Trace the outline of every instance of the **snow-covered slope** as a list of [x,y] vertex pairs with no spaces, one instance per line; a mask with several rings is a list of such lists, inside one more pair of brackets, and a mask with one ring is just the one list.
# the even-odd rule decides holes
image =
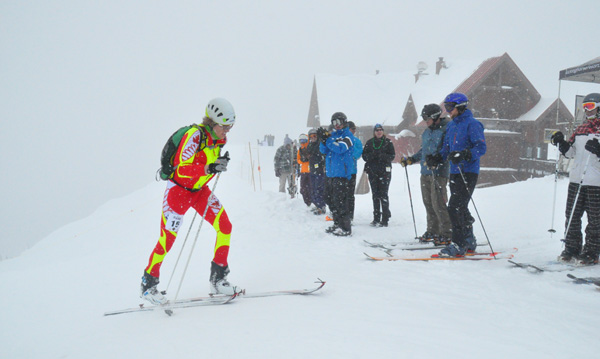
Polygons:
[[[88,218],[63,227],[17,258],[0,262],[0,281],[3,289],[0,326],[2,358],[368,358],[569,358],[598,356],[597,319],[600,314],[600,292],[591,286],[575,285],[562,273],[533,274],[512,267],[505,260],[474,262],[369,262],[361,252],[378,252],[361,244],[364,239],[375,241],[407,241],[415,237],[404,168],[395,165],[390,193],[392,216],[389,228],[371,228],[371,194],[358,196],[352,238],[338,238],[323,233],[328,223],[310,213],[302,201],[276,192],[277,186],[271,163],[276,148],[260,147],[262,181],[255,166],[256,192],[251,185],[247,144],[229,147],[232,159],[230,171],[222,175],[215,192],[226,208],[234,226],[230,254],[231,282],[253,291],[310,287],[318,277],[328,282],[321,292],[311,296],[240,299],[228,305],[177,310],[172,318],[159,311],[104,317],[103,312],[137,305],[139,281],[149,255],[157,240],[164,183],[154,183],[128,196],[107,203]],[[554,238],[546,231],[550,228],[554,179],[550,177],[475,191],[474,199],[495,251],[518,247],[517,260],[542,261],[554,259],[562,249],[560,241],[567,181],[559,179]],[[203,226],[179,297],[207,294],[209,268],[215,236],[211,226]],[[419,235],[425,230],[425,214],[420,198],[418,165],[408,169]],[[161,289],[165,289],[193,216],[189,212],[174,248],[163,265]],[[584,276],[600,276],[600,268],[578,268],[574,273]],[[168,291],[173,295],[181,276],[181,264]],[[181,260],[186,259],[197,228],[197,220]],[[486,239],[478,222],[475,233],[481,241]],[[30,218],[30,225],[35,226],[36,218]]]

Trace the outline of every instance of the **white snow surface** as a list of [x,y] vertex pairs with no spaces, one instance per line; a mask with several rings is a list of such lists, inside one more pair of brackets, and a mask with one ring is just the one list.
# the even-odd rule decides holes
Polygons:
[[[138,296],[140,278],[158,238],[161,204],[165,183],[154,183],[125,197],[108,202],[89,217],[59,229],[16,258],[0,262],[0,282],[4,291],[0,312],[2,358],[441,358],[561,358],[596,357],[600,345],[597,332],[600,292],[592,286],[573,284],[563,272],[535,274],[513,267],[506,261],[372,262],[363,253],[383,254],[379,250],[363,246],[363,240],[382,242],[412,241],[415,235],[405,169],[394,163],[390,196],[392,215],[389,228],[372,228],[368,224],[372,219],[371,194],[357,196],[352,238],[339,238],[323,233],[330,222],[311,214],[301,199],[292,199],[278,191],[272,161],[276,147],[254,147],[256,192],[250,182],[248,145],[227,145],[232,157],[229,171],[222,175],[214,191],[226,209],[233,225],[229,263],[231,268],[230,281],[250,292],[313,287],[318,277],[327,282],[321,291],[309,296],[284,296],[236,300],[227,305],[178,309],[171,318],[159,311],[104,317],[103,312],[137,306],[141,301]],[[549,177],[474,191],[474,199],[494,250],[501,251],[517,247],[516,260],[539,263],[554,259],[560,253],[567,179],[558,180],[555,223],[556,234],[551,236],[554,177]],[[202,227],[179,298],[206,295],[215,234],[207,223]],[[163,264],[160,288],[165,290],[194,213],[188,212],[175,245]],[[419,188],[419,166],[408,167],[417,230],[424,233],[426,221]],[[173,297],[198,226],[196,220],[168,293]],[[575,276],[600,276],[600,267],[574,269]],[[432,251],[412,252],[396,252],[404,256],[431,255]],[[475,231],[479,241],[486,241],[479,220]],[[262,175],[259,182],[256,155],[260,156]]]

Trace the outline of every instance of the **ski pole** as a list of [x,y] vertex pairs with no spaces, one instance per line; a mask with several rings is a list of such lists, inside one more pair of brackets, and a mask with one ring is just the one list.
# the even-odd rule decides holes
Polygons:
[[585,177],[590,160],[591,156],[591,154],[590,154],[587,159],[579,184],[570,214],[568,223],[565,229],[564,236],[564,240],[566,240],[567,234],[569,230],[574,213],[577,203],[580,192],[581,187]]
[[[211,193],[207,200],[207,204],[205,208],[204,212],[202,216],[202,222],[201,222],[191,247],[189,256],[185,266],[177,291],[173,300],[174,303],[177,299],[184,279],[191,259],[193,252],[203,224],[205,221],[205,217],[209,207],[217,185],[220,178],[221,172],[219,172],[216,179],[214,184],[211,190]],[[228,157],[228,152],[226,152],[225,156]]]
[[[494,253],[495,253],[493,249],[485,228],[473,199],[472,192],[470,195],[470,200],[473,205],[474,208],[485,235],[487,241],[491,251],[495,259],[497,259]],[[463,173],[463,172],[460,166],[457,166],[458,169],[466,189],[469,191],[468,185]]]
[[556,203],[557,186],[558,172],[560,156],[560,153],[556,160],[555,169],[554,187],[553,202],[552,212],[551,227],[551,228],[547,231],[551,233],[551,239],[553,234],[557,232],[554,228],[555,211]]
[[404,166],[407,180],[407,184],[409,196],[410,203],[412,216],[415,233],[415,239],[419,238],[418,237],[418,233],[417,233],[415,217],[414,212],[412,197],[410,188],[408,172],[406,165],[405,168]]
[[198,213],[196,211],[195,213],[185,238],[183,244],[176,261],[173,270],[166,288],[165,291],[168,292],[168,290],[172,281],[175,272],[186,244],[193,225]]

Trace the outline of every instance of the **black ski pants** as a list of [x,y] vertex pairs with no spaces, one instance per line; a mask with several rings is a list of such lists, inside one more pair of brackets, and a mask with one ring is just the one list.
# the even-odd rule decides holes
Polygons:
[[472,226],[474,220],[468,208],[469,203],[478,179],[478,173],[463,173],[464,177],[460,174],[450,174],[450,190],[451,196],[448,203],[448,212],[452,226],[452,242],[456,243],[458,246],[463,247],[467,245],[466,238],[472,234]]
[[389,218],[392,216],[389,208],[389,198],[388,193],[391,180],[391,172],[387,172],[380,175],[370,173],[368,177],[372,192],[373,206],[373,214],[375,222],[388,223]]
[[[565,243],[565,247],[570,252],[579,255],[582,251],[582,216],[586,211],[588,222],[585,231],[585,245],[582,252],[596,255],[600,253],[600,187],[596,186],[581,186],[577,183],[570,183],[568,189],[568,193],[566,209],[566,217],[565,228],[567,228]],[[573,212],[570,227],[568,220]],[[577,202],[573,211],[575,197],[577,197]],[[577,196],[578,188],[580,194]]]
[[349,191],[351,184],[351,180],[341,177],[331,177],[329,180],[331,187],[330,194],[330,201],[329,205],[333,216],[334,224],[346,231],[351,231],[351,212],[350,207],[351,201]]

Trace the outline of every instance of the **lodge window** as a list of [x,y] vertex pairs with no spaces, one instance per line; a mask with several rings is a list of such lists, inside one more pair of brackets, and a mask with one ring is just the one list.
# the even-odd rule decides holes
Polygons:
[[558,129],[544,129],[544,139],[543,137],[544,143],[550,143],[550,139],[552,135],[555,131],[558,131]]

